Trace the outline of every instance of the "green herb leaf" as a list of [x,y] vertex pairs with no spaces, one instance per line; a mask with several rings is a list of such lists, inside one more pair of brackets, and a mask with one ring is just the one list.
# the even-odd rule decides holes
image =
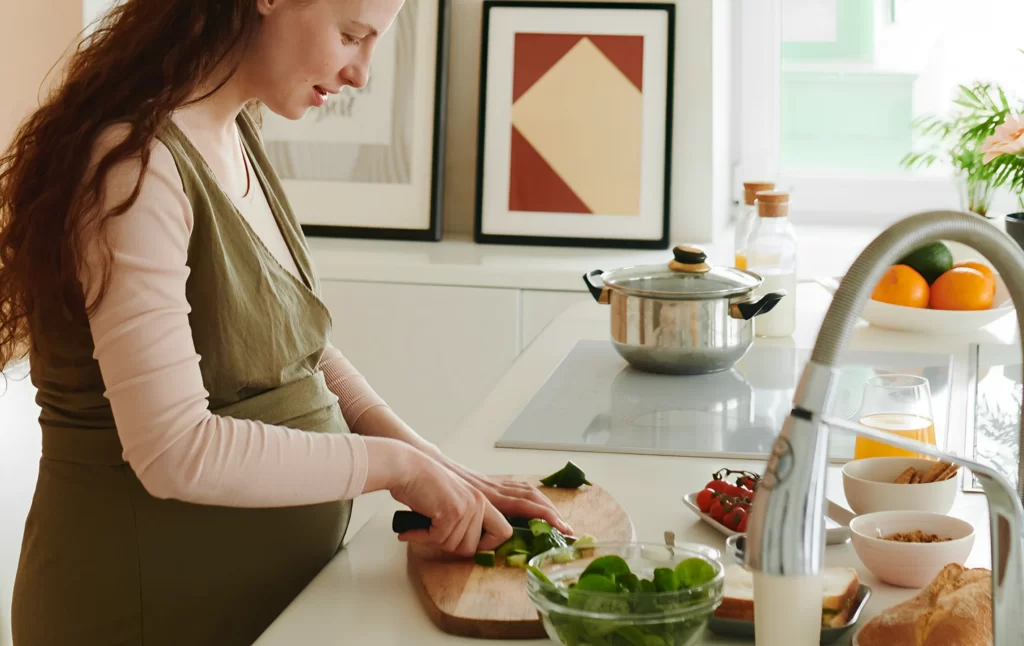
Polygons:
[[584,571],[582,575],[593,574],[599,574],[611,577],[630,574],[630,570],[625,560],[616,555],[604,555],[593,560]]
[[680,586],[679,581],[673,569],[665,568],[655,568],[653,578],[655,587],[658,592],[669,592],[678,590]]
[[639,591],[639,580],[637,576],[631,572],[614,576],[615,581],[622,590],[628,592],[633,593]]
[[686,559],[679,563],[676,567],[674,571],[678,581],[681,586],[687,588],[694,588],[705,584],[711,581],[715,578],[716,574],[714,567],[704,559],[695,557]]

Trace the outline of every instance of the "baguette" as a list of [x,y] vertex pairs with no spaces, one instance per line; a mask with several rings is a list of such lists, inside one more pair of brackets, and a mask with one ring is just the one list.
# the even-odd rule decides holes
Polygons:
[[857,635],[858,646],[990,646],[993,642],[992,622],[991,571],[981,568],[968,569],[952,562],[944,568],[927,587],[912,599],[888,608],[868,622]]

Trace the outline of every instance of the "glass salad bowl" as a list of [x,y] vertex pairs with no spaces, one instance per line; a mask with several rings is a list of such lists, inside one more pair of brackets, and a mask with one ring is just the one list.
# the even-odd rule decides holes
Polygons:
[[527,591],[540,616],[548,637],[566,646],[687,646],[702,632],[710,615],[721,603],[725,570],[716,550],[698,545],[672,546],[661,544],[632,542],[603,544],[592,548],[567,547],[550,550],[532,558],[527,567]]

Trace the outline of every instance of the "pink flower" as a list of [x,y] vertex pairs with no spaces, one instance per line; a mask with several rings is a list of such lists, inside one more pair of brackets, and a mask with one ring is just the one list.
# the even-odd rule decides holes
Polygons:
[[980,149],[984,154],[983,163],[987,163],[1003,154],[1015,155],[1024,150],[1024,118],[1010,115],[1004,123],[996,127],[994,134],[985,139]]

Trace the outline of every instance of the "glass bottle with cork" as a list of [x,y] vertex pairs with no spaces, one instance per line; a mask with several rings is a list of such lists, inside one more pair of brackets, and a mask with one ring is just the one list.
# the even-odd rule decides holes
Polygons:
[[734,264],[736,269],[747,269],[747,253],[749,236],[757,220],[756,194],[761,191],[772,191],[775,187],[774,182],[758,181],[749,181],[743,183],[744,191],[744,203],[741,208],[736,219],[735,226],[734,255]]
[[754,329],[755,335],[763,337],[785,337],[794,334],[796,323],[797,260],[798,245],[795,232],[789,217],[790,196],[788,192],[771,190],[756,192],[757,218],[748,240],[747,249],[747,269],[763,278],[763,283],[756,291],[757,295],[782,289],[788,294],[770,312],[756,318]]

